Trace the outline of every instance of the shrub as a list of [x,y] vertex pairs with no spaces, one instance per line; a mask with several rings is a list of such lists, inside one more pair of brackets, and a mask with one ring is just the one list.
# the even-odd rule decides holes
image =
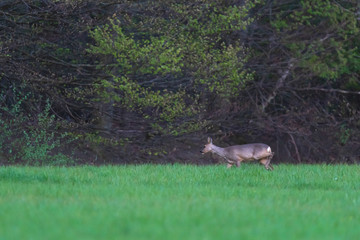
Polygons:
[[42,111],[33,116],[25,113],[26,104],[30,95],[22,95],[20,90],[13,88],[13,92],[11,101],[3,94],[0,95],[2,101],[0,104],[0,130],[2,134],[0,134],[0,150],[2,153],[0,161],[6,164],[13,163],[17,163],[33,165],[45,165],[43,164],[58,165],[69,164],[74,161],[71,157],[59,152],[60,148],[76,139],[74,139],[66,132],[60,134],[56,131],[60,125],[60,121],[55,120],[55,115],[51,113],[51,104],[49,100],[46,101]]

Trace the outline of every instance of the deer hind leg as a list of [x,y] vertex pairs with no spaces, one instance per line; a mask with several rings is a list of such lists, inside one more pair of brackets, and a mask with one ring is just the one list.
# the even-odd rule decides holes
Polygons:
[[270,163],[271,159],[271,157],[267,157],[262,159],[261,158],[260,163],[264,165],[264,166],[267,170],[271,170],[272,172],[273,168]]
[[270,156],[267,157],[267,164],[266,162],[267,166],[271,169],[269,170],[273,170],[273,168],[270,162],[271,162],[272,157],[273,159],[274,153],[273,151]]
[[269,160],[267,166],[268,166],[268,170],[272,171],[274,169],[270,162]]
[[229,162],[227,165],[227,168],[231,168],[232,166],[231,162],[230,164]]

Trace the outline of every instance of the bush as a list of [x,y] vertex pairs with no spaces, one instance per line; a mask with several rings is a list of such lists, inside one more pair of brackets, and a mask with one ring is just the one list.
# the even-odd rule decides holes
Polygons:
[[20,90],[13,88],[13,92],[11,102],[5,95],[1,94],[0,97],[2,101],[0,104],[0,149],[2,153],[0,161],[4,164],[17,163],[32,165],[60,165],[73,163],[74,161],[71,157],[59,152],[60,148],[76,139],[74,139],[66,132],[59,134],[60,121],[55,120],[55,115],[51,114],[51,104],[49,100],[46,101],[43,110],[39,113],[33,116],[25,113],[26,103],[29,99],[29,95],[22,95]]

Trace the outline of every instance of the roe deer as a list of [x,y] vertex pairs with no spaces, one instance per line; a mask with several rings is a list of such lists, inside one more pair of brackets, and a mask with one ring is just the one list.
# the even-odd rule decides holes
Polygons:
[[227,167],[230,168],[234,163],[238,167],[240,166],[241,162],[246,161],[252,161],[256,160],[263,164],[267,170],[274,170],[270,163],[271,160],[274,154],[271,150],[270,146],[262,143],[256,143],[240,145],[236,145],[224,148],[218,147],[212,143],[212,139],[208,136],[208,142],[201,151],[202,154],[209,152],[215,153],[227,161]]

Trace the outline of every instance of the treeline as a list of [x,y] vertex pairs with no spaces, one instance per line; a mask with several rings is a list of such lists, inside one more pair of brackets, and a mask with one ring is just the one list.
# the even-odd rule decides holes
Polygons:
[[254,142],[266,142],[276,153],[273,162],[304,163],[358,163],[360,159],[360,33],[360,4],[356,1],[304,0],[192,1],[161,0],[157,1],[1,0],[0,8],[0,164],[66,164],[87,163],[94,164],[155,162],[210,163],[218,160],[200,157],[199,151],[209,134],[221,146]]

